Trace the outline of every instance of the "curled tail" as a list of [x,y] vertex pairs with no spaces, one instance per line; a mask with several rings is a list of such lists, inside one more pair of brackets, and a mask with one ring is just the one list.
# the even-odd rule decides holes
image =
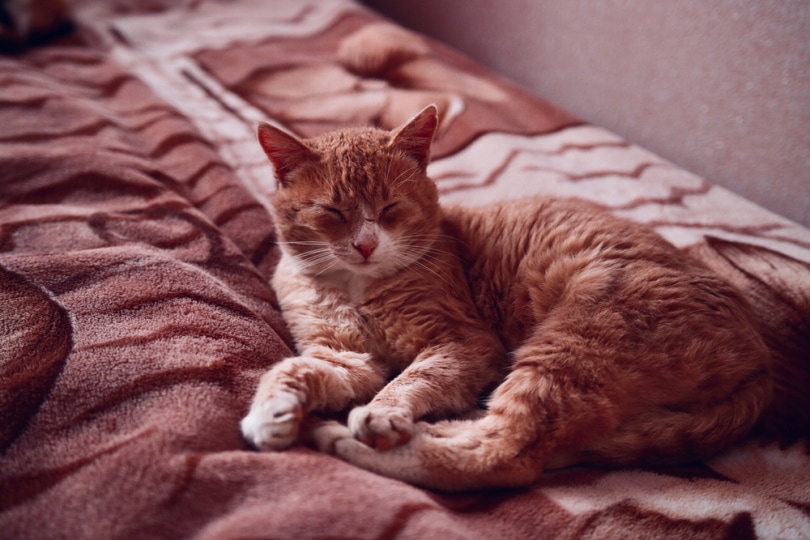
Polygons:
[[332,421],[320,424],[313,432],[313,438],[320,449],[367,470],[416,485],[441,491],[458,491],[497,487],[512,487],[525,485],[534,481],[542,471],[543,450],[493,425],[488,416],[478,420],[454,420],[431,424],[420,422],[412,439],[408,444],[386,451],[378,451],[354,439],[346,426]]
[[476,420],[448,420],[433,424],[418,422],[413,438],[407,444],[387,451],[376,450],[356,440],[347,427],[336,422],[321,423],[313,430],[313,438],[320,449],[362,468],[416,485],[442,491],[458,491],[498,487],[515,487],[533,483],[544,470],[582,464],[621,466],[645,464],[667,465],[707,458],[729,446],[746,434],[766,404],[770,394],[770,379],[763,373],[756,373],[742,382],[732,394],[715,403],[695,406],[693,410],[672,410],[657,406],[652,406],[607,431],[594,430],[595,423],[578,424],[571,417],[564,427],[558,422],[527,421],[532,411],[527,409],[522,416],[513,409],[509,415],[488,414]]

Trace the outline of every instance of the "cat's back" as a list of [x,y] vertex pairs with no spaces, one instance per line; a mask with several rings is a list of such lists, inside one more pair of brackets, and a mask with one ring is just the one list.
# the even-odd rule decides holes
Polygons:
[[655,233],[641,226],[613,216],[594,205],[581,200],[540,197],[530,197],[477,207],[448,206],[444,210],[446,228],[479,263],[499,263],[513,270],[529,257],[554,259],[559,256],[598,250],[605,254],[623,252],[627,256],[639,256],[664,263],[683,264],[686,260],[676,249]]
[[549,311],[562,303],[588,298],[593,308],[649,320],[670,318],[677,313],[684,327],[707,324],[750,325],[752,318],[747,304],[739,292],[696,260],[674,247],[650,229],[614,216],[591,204],[575,200],[536,197],[497,203],[476,208],[450,207],[445,209],[445,227],[448,233],[458,238],[479,309],[491,320],[496,321],[496,328],[513,347],[524,339],[527,331],[544,318]]

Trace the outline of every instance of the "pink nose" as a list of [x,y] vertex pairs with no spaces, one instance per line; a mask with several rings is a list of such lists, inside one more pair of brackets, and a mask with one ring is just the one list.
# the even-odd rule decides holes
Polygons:
[[376,242],[369,240],[358,242],[353,244],[354,248],[367,260],[371,255],[378,245]]

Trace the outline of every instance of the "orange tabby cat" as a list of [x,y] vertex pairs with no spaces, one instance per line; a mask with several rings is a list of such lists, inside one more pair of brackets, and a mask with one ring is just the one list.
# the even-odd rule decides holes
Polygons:
[[[318,446],[364,468],[427,487],[452,490],[529,484],[545,469],[583,462],[614,465],[681,462],[706,457],[732,444],[748,431],[768,402],[771,388],[769,357],[745,300],[731,286],[648,230],[578,202],[535,198],[473,209],[440,207],[435,185],[426,175],[431,141],[437,125],[436,108],[429,107],[393,133],[370,128],[339,131],[304,141],[265,124],[259,128],[259,141],[277,171],[280,186],[273,202],[283,255],[272,281],[300,354],[284,360],[264,375],[241,431],[259,449],[280,450],[295,442],[304,416],[311,411],[338,411],[359,405],[350,412],[347,427],[335,422],[320,423],[312,433]],[[494,388],[485,409],[463,420],[457,417],[474,409],[478,398]]]

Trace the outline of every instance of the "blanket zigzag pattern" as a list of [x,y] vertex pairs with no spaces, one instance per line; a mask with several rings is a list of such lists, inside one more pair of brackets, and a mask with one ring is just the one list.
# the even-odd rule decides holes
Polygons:
[[[5,59],[0,122],[0,292],[4,339],[0,340],[0,440],[2,485],[18,488],[2,491],[0,528],[16,537],[24,531],[1,523],[31,500],[56,496],[68,477],[95,487],[92,469],[121,467],[132,449],[164,439],[177,428],[153,417],[155,408],[194,408],[183,429],[211,428],[216,445],[242,444],[235,427],[240,407],[253,390],[254,380],[279,354],[288,354],[289,340],[260,266],[248,263],[254,249],[274,240],[273,226],[263,207],[247,195],[214,150],[176,111],[157,101],[140,81],[85,51],[60,50],[55,56],[42,51],[16,61]],[[14,110],[20,103],[27,112],[23,117]],[[229,237],[221,233],[230,227],[237,231]]]
[[[77,26],[103,44],[48,46],[0,59],[0,536],[12,538],[276,537],[281,538],[592,538],[615,537],[698,538],[810,538],[809,412],[794,409],[810,385],[810,233],[598,127],[587,124],[506,82],[449,48],[390,24],[351,0],[260,0],[159,2],[145,9],[135,0],[75,2]],[[526,195],[577,196],[654,227],[673,243],[695,254],[744,290],[758,310],[768,343],[782,367],[776,406],[755,437],[706,462],[659,470],[572,469],[549,473],[527,489],[450,495],[431,493],[366,472],[302,446],[279,454],[249,450],[237,430],[259,378],[269,366],[292,353],[293,345],[267,280],[280,257],[268,204],[273,188],[272,173],[255,142],[253,122],[263,117],[305,136],[360,122],[391,128],[433,101],[439,105],[443,119],[431,169],[446,202],[472,205]],[[805,426],[788,439],[776,438],[766,429],[797,421]]]

